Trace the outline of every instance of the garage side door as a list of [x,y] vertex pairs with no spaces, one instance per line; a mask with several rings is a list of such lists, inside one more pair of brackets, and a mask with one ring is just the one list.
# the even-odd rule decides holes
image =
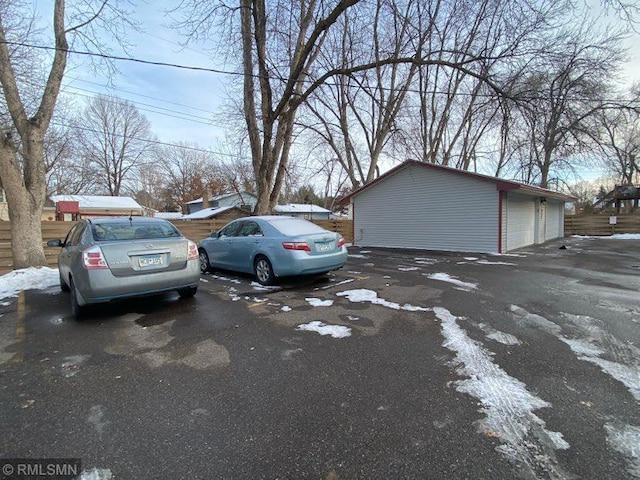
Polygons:
[[545,240],[550,240],[563,237],[564,233],[563,225],[564,217],[564,202],[548,201],[546,212],[547,219]]
[[506,223],[506,251],[515,249],[530,245],[535,243],[536,216],[535,202],[534,198],[515,195],[510,192],[507,194]]

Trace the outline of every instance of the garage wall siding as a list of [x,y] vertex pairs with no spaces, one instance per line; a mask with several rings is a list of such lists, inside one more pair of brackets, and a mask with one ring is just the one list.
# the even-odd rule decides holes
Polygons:
[[494,183],[473,178],[410,165],[353,197],[354,209],[354,244],[359,246],[407,248],[470,252],[498,252],[498,202],[499,194]]

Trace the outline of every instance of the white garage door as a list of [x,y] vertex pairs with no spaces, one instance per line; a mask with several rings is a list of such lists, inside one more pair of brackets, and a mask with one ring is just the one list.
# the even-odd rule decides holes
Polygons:
[[506,236],[506,250],[512,250],[536,243],[535,242],[536,213],[535,204],[535,198],[519,196],[510,193],[507,195]]

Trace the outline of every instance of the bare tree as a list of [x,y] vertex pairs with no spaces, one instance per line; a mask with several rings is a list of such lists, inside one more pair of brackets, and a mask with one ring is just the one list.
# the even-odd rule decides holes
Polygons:
[[[74,3],[63,0],[55,0],[52,5],[53,55],[44,59],[40,51],[36,51],[26,40],[37,37],[37,32],[34,28],[35,16],[31,10],[32,2],[0,2],[0,81],[4,102],[9,115],[9,121],[2,125],[3,129],[0,135],[0,178],[6,193],[11,224],[13,267],[18,268],[47,264],[43,249],[40,219],[46,193],[46,169],[44,139],[51,120],[68,60],[69,41],[73,36],[83,45],[90,41],[93,48],[99,48],[99,40],[95,33],[100,26],[106,26],[110,32],[127,22],[115,1],[107,6],[107,0],[90,0]],[[24,66],[29,63],[34,66],[33,83],[24,74]],[[39,72],[44,74],[41,84]]]
[[531,66],[528,74],[523,76],[515,87],[514,94],[519,98],[517,111],[514,117],[513,144],[519,152],[521,180],[546,187],[554,180],[550,175],[562,168],[573,168],[572,160],[579,154],[590,150],[597,132],[593,127],[593,117],[607,110],[614,110],[622,107],[621,102],[610,98],[612,79],[620,63],[620,35],[614,32],[597,36],[592,32],[592,26],[585,22],[579,28],[560,32],[553,42],[553,49]]
[[162,199],[165,206],[178,207],[182,208],[185,203],[197,198],[206,192],[213,194],[222,193],[224,186],[220,176],[217,172],[218,168],[212,154],[207,153],[199,149],[196,145],[185,143],[173,146],[161,146],[156,153],[157,163],[162,176],[161,184],[163,191]]
[[150,123],[133,104],[116,98],[99,95],[92,100],[76,123],[76,128],[79,133],[79,154],[96,168],[98,187],[105,193],[112,196],[118,196],[123,192],[132,193],[137,180],[138,170],[149,162],[153,147],[153,137],[150,130]]
[[[607,170],[616,176],[620,184],[633,184],[635,177],[636,183],[640,183],[640,109],[625,109],[621,109],[599,112],[595,120],[600,128],[600,135],[597,142],[604,156],[603,163]],[[640,101],[640,87],[635,94],[636,99],[631,99],[631,103],[636,104]]]
[[48,130],[44,140],[47,196],[65,194],[86,194],[95,193],[97,176],[95,170],[89,161],[77,154],[75,134],[70,128],[56,127]]

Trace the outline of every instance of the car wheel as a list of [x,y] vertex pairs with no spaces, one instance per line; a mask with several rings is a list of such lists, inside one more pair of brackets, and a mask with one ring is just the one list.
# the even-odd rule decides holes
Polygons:
[[65,292],[69,292],[70,290],[69,286],[66,283],[63,278],[62,273],[59,272],[59,276],[60,286],[61,291]]
[[273,272],[272,266],[270,262],[265,256],[260,256],[256,258],[254,265],[254,270],[255,276],[260,284],[267,286],[272,284],[275,280],[275,276]]
[[85,308],[79,304],[78,299],[78,295],[77,290],[74,283],[73,278],[70,278],[69,288],[71,295],[70,294],[71,300],[71,312],[73,317],[77,320],[81,319],[84,313]]
[[211,268],[208,255],[204,249],[199,249],[200,270],[202,274],[206,273],[211,270]]
[[181,298],[186,299],[191,298],[195,295],[197,291],[197,287],[190,287],[179,290],[178,289],[178,294],[179,294]]

